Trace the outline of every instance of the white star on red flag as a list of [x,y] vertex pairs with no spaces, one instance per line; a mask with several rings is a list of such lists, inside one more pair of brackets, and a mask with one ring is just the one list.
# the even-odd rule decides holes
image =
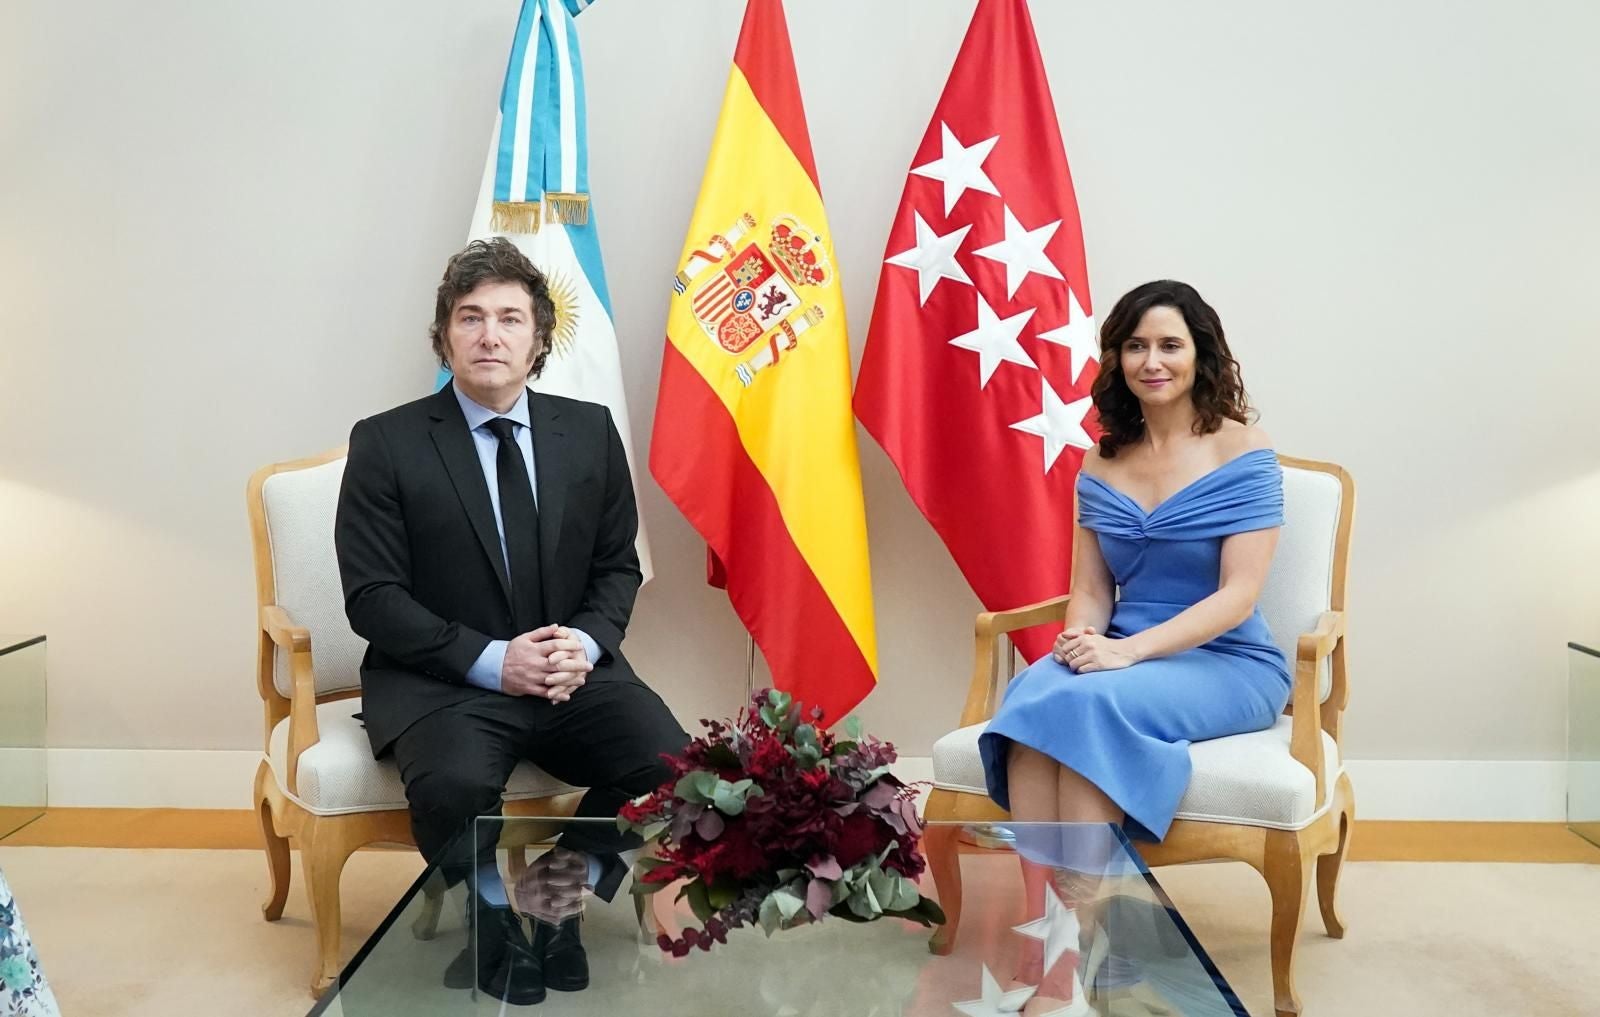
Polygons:
[[885,259],[887,263],[916,270],[918,277],[919,303],[924,304],[941,278],[972,285],[972,281],[954,257],[972,225],[968,224],[943,235],[938,234],[928,225],[919,212],[914,212],[916,241],[915,246]]
[[999,140],[998,135],[964,147],[946,124],[941,123],[942,137],[942,153],[939,159],[911,169],[911,173],[941,181],[944,186],[944,214],[948,216],[963,193],[969,188],[997,196],[999,192],[983,168],[983,163]]
[[1083,426],[1083,421],[1092,404],[1092,398],[1087,396],[1067,404],[1057,395],[1046,378],[1041,378],[1043,407],[1040,413],[1025,420],[1012,423],[1010,428],[1043,437],[1044,441],[1044,472],[1048,473],[1054,466],[1062,451],[1069,445],[1085,450],[1095,443]]
[[[1100,432],[1090,396],[1098,371],[1098,344],[1082,225],[1057,115],[1027,0],[975,0],[974,17],[909,165],[890,230],[853,400],[858,419],[894,462],[913,501],[933,526],[985,608],[999,610],[1059,595],[1071,570],[1074,527],[1042,525],[1068,511],[1083,454]],[[1033,660],[1048,652],[1052,633],[1028,629],[1015,637],[1025,656]],[[972,352],[977,355],[977,386],[972,386]]]
[[1061,273],[1043,251],[1062,222],[1058,219],[1030,231],[1025,229],[1007,205],[1003,210],[1005,239],[973,252],[977,256],[1005,264],[1007,281],[1007,299],[1012,298],[1030,271],[1058,280],[1064,279]]
[[979,353],[980,388],[986,387],[1001,362],[1004,361],[1035,369],[1037,365],[1018,342],[1018,336],[1034,313],[1034,307],[1004,319],[998,316],[982,294],[977,292],[978,324],[976,329],[949,340],[951,345]]
[[1071,354],[1071,375],[1069,380],[1075,384],[1086,363],[1099,360],[1099,345],[1094,318],[1084,312],[1075,295],[1069,291],[1069,321],[1058,328],[1038,332],[1038,339],[1067,347]]

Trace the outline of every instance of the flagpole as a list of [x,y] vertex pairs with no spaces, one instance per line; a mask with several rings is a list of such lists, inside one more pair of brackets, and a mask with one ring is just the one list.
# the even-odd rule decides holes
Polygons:
[[744,702],[748,705],[753,695],[753,680],[755,665],[756,645],[752,635],[747,632],[747,649],[745,673],[745,693]]

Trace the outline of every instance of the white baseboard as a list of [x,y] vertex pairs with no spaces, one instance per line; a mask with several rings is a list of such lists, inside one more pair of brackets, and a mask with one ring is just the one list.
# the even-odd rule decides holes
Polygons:
[[1600,760],[1577,762],[1571,769],[1569,813],[1577,822],[1600,822]]
[[250,809],[254,775],[263,755],[257,750],[56,749],[47,752],[49,805],[57,807],[229,809]]
[[[1561,822],[1566,816],[1567,764],[1558,761],[1403,760],[1349,760],[1346,765],[1356,789],[1360,818],[1401,820]],[[250,807],[250,792],[260,753],[247,750],[163,750],[51,749],[47,751],[49,804],[58,807],[237,809]],[[894,771],[907,782],[932,780],[930,757],[901,757]]]
[[1357,819],[1526,822],[1563,822],[1566,818],[1567,764],[1563,761],[1404,760],[1351,760],[1345,763],[1357,796]]
[[24,805],[33,806],[41,802],[46,780],[46,750],[41,748],[0,747],[0,806]]

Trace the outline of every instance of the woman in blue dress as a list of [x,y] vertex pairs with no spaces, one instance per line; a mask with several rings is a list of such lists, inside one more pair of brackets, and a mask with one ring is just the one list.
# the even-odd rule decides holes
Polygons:
[[[1283,520],[1282,476],[1267,436],[1251,423],[1241,377],[1216,312],[1188,284],[1160,280],[1125,294],[1102,324],[1100,373],[1091,391],[1104,436],[1085,456],[1079,476],[1076,557],[1065,627],[1048,654],[1016,677],[979,741],[990,796],[1017,820],[1121,824],[1133,837],[1159,840],[1165,835],[1190,778],[1190,742],[1268,728],[1283,710],[1290,691],[1291,677],[1257,607]],[[1098,863],[1064,844],[1038,854],[1019,844],[1026,855],[1084,874]]]

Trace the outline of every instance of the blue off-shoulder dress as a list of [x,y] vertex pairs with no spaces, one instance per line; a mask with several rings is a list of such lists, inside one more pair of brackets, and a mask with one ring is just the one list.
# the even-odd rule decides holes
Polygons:
[[[1006,763],[1012,741],[1050,756],[1094,783],[1126,813],[1128,833],[1147,840],[1164,838],[1190,779],[1190,742],[1269,728],[1283,710],[1292,684],[1285,662],[1258,608],[1244,623],[1205,644],[1168,657],[1148,659],[1124,669],[1077,674],[1046,655],[1009,683],[1003,702],[978,741],[990,796],[1009,809]],[[1221,544],[1228,535],[1283,525],[1283,478],[1275,453],[1264,449],[1247,452],[1196,480],[1146,513],[1134,500],[1096,477],[1078,476],[1079,522],[1094,534],[1120,593],[1105,635],[1123,638],[1167,621],[1219,589]]]

